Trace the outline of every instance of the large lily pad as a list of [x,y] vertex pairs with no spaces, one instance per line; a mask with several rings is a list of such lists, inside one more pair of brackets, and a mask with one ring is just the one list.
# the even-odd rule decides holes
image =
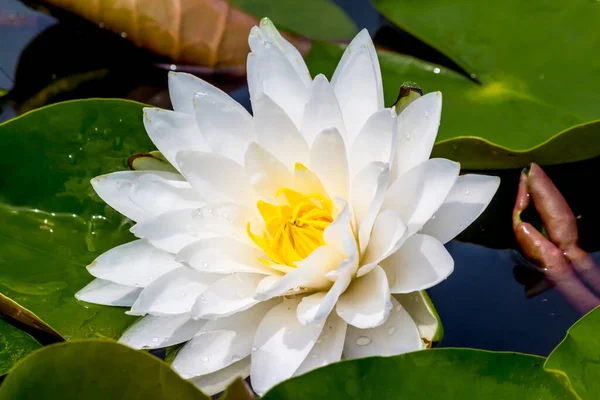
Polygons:
[[35,350],[41,347],[39,343],[27,333],[13,326],[0,318],[0,376],[5,374],[19,361]]
[[127,168],[127,157],[134,152],[148,151],[154,148],[143,129],[141,104],[118,100],[83,100],[54,105],[34,111],[0,125],[0,170],[2,174],[0,181],[0,293],[29,310],[65,338],[117,338],[132,321],[133,317],[126,316],[122,308],[98,306],[79,302],[72,296],[92,279],[84,267],[103,251],[133,239],[128,230],[129,222],[97,197],[89,184],[90,179],[97,175]]
[[203,400],[208,398],[191,383],[181,378],[164,363],[157,358],[144,352],[136,351],[115,343],[104,341],[86,340],[49,346],[32,354],[15,368],[8,376],[0,388],[0,400],[51,399],[70,400],[120,399],[127,400]]
[[[439,141],[454,140],[440,147],[437,154],[450,157],[454,154],[468,159],[470,151],[483,152],[475,166],[482,168],[503,167],[505,161],[515,157],[509,164],[519,166],[531,161],[546,163],[558,163],[579,160],[600,154],[600,130],[597,123],[592,126],[594,133],[578,131],[549,143],[550,139],[573,126],[600,119],[600,109],[596,106],[600,101],[600,59],[594,56],[600,43],[600,33],[592,28],[600,18],[600,9],[595,2],[584,0],[531,1],[499,0],[477,3],[467,0],[373,0],[381,13],[400,27],[438,50],[464,69],[473,79],[448,73],[442,67],[432,66],[427,74],[403,78],[418,81],[427,91],[441,89],[444,94],[444,114]],[[564,154],[559,151],[564,143],[570,143]],[[484,155],[492,159],[485,163]]]
[[600,390],[600,342],[598,336],[600,329],[600,306],[590,312],[576,323],[569,329],[566,337],[551,353],[544,365],[544,369],[559,376],[574,390],[581,399],[596,399]]
[[282,383],[271,390],[263,398],[264,400],[337,399],[352,400],[399,399],[425,400],[436,399],[455,400],[470,399],[536,399],[540,400],[573,398],[569,391],[542,368],[544,358],[536,356],[513,353],[498,353],[468,349],[431,349],[388,358],[373,357],[348,361],[328,366]]

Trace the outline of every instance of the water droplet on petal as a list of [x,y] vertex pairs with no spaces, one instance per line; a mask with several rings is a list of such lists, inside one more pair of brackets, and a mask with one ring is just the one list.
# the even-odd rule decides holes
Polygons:
[[254,345],[251,349],[252,352],[256,352],[257,351],[257,347],[255,346]]
[[157,337],[153,337],[152,339],[152,343],[153,342],[155,343],[159,341],[159,338]]
[[206,356],[201,358],[202,362],[206,363],[210,361],[210,358]]
[[469,190],[466,190],[465,192],[465,196],[466,194],[467,196],[470,194]]
[[388,333],[389,335],[393,335],[394,334],[396,329],[395,327],[390,327],[392,328],[388,329]]
[[359,346],[363,346],[368,345],[371,343],[371,339],[370,338],[365,336],[361,336],[356,340],[356,344]]

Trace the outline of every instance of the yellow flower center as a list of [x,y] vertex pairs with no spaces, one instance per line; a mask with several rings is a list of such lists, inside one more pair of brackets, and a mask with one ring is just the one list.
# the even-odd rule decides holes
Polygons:
[[324,230],[333,220],[332,213],[333,205],[331,200],[319,194],[312,194],[304,195],[288,188],[283,188],[278,191],[276,198],[281,199],[283,204],[277,205],[258,200],[257,207],[265,223],[265,231],[259,236],[251,232],[249,222],[247,226],[248,234],[255,244],[261,248],[270,259],[261,261],[274,268],[273,263],[295,267],[294,263],[307,257],[318,247],[324,245],[323,234]]

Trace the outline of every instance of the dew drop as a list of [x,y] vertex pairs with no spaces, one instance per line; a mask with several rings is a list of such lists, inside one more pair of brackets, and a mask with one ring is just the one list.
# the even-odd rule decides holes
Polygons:
[[206,356],[201,358],[202,362],[206,363],[210,361],[210,358]]
[[429,118],[429,112],[427,111],[425,111],[424,115],[426,119]]
[[469,196],[468,195],[470,194],[469,190],[465,190],[465,195]]
[[292,290],[295,292],[299,292],[300,291],[300,287],[298,286],[294,286]]
[[121,32],[121,37],[123,38],[127,38],[127,36],[128,36],[126,32]]
[[359,346],[364,346],[368,345],[372,342],[370,338],[365,336],[361,336],[356,340],[356,344]]
[[254,345],[251,349],[252,352],[256,352],[257,351],[257,347],[255,346]]
[[390,327],[392,328],[388,329],[388,333],[390,336],[394,334],[396,329],[395,327]]
[[171,64],[170,66],[170,70],[172,71],[176,71],[177,70],[177,66],[175,64]]
[[436,68],[438,67],[434,68],[433,69],[434,74],[439,74],[441,72],[440,68]]
[[153,337],[152,339],[152,343],[153,342],[155,343],[159,341],[159,338],[157,337]]

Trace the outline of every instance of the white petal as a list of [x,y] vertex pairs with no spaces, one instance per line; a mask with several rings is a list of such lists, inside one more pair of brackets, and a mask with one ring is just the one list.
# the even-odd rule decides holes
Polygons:
[[339,203],[341,210],[335,218],[334,220],[324,231],[323,237],[326,244],[333,247],[334,249],[350,258],[354,257],[358,258],[358,251],[352,227],[352,217],[349,206],[344,200]]
[[248,310],[223,318],[207,322],[196,336],[185,345],[178,353],[171,366],[178,374],[187,379],[198,376],[209,374],[226,367],[250,355],[255,333],[257,328],[267,312],[276,305],[278,301],[270,301],[258,304]]
[[330,314],[342,293],[346,290],[351,283],[354,269],[351,264],[357,259],[353,257],[341,263],[337,271],[336,280],[327,293],[321,292],[303,298],[298,308],[298,320],[303,324],[312,324],[320,322],[326,319]]
[[308,169],[302,164],[299,163],[295,165],[293,175],[293,185],[294,189],[300,193],[312,193],[324,196],[326,198],[328,198],[328,195],[320,180],[316,174],[312,171]]
[[75,294],[76,299],[90,303],[113,306],[121,306],[130,307],[136,300],[141,292],[142,288],[133,287],[121,285],[102,279],[95,279]]
[[142,292],[128,314],[133,315],[143,315],[148,314],[161,316],[162,315],[176,315],[190,312],[196,300],[207,287],[222,277],[221,275],[202,273],[187,267],[180,267],[163,275],[147,286]]
[[361,254],[363,254],[366,248],[370,238],[373,225],[383,202],[389,181],[389,165],[379,162],[374,162],[369,164],[361,171],[356,175],[352,181],[350,193],[350,203],[354,212],[356,223],[359,229],[359,241]]
[[253,100],[253,107],[257,137],[257,142],[281,161],[288,169],[292,170],[297,161],[308,166],[309,154],[309,148],[306,142],[286,112],[267,95],[263,95]]
[[135,349],[149,348],[153,349],[166,347],[188,341],[191,338],[197,333],[206,321],[202,320],[201,321],[191,320],[189,313],[175,316],[147,316],[142,318],[126,330],[119,340],[119,343],[126,345]]
[[365,329],[360,329],[352,326],[348,326],[343,354],[345,359],[350,359],[367,357],[372,356],[392,356],[422,349],[422,342],[419,332],[415,323],[407,312],[398,302],[395,298],[391,298],[393,309],[385,323],[375,328]]
[[[196,120],[193,115],[161,109],[147,107],[143,109],[144,113],[143,121],[147,134],[166,159],[176,168],[178,168],[175,157],[179,151],[208,151],[209,147],[206,143],[197,125]],[[192,96],[188,99],[191,107],[192,101]]]
[[243,239],[247,238],[245,225],[250,219],[247,210],[237,205],[228,203],[224,203],[206,206],[199,209],[177,210],[162,214],[155,218],[136,224],[131,230],[137,237],[146,238],[154,246],[172,253],[176,253],[192,242],[217,236],[226,236]]
[[245,380],[250,374],[251,357],[247,357],[235,363],[234,363],[227,367],[211,374],[205,375],[192,379],[191,382],[199,388],[204,393],[210,396],[212,396],[224,391],[233,381],[239,377]]
[[451,240],[478,218],[488,205],[496,192],[500,184],[500,178],[491,176],[479,175],[464,175],[458,177],[452,189],[436,213],[434,218],[430,219],[420,232],[434,237],[444,244]]
[[272,285],[266,289],[258,292],[255,297],[260,300],[265,300],[273,297],[282,295],[287,292],[296,288],[307,287],[305,288],[319,289],[329,287],[332,283],[324,276],[330,271],[336,268],[345,257],[331,246],[324,245],[316,249],[306,258],[296,263],[297,268],[293,269]]
[[253,83],[249,85],[252,107],[256,116],[256,101],[266,94],[287,114],[298,129],[301,127],[304,107],[309,98],[310,92],[306,80],[301,78],[283,52],[267,38],[262,36],[259,29],[253,28],[248,39],[255,57],[253,63],[247,63],[249,79],[253,79]]
[[193,99],[196,93],[202,93],[215,98],[229,97],[228,95],[209,83],[191,74],[174,72],[169,72],[168,77],[168,83],[171,102],[175,111],[188,114],[194,116]]
[[247,177],[252,187],[257,194],[270,201],[274,200],[278,190],[284,187],[289,187],[292,178],[292,174],[286,166],[274,156],[254,141],[250,145],[245,155],[245,161],[244,163]]
[[271,309],[266,315],[258,327],[253,345],[257,349],[252,356],[252,364],[251,379],[253,388],[258,394],[262,394],[276,384],[292,376],[305,359],[315,343],[322,330],[322,325],[315,324],[303,325],[299,322],[296,316],[296,309],[299,302],[298,297],[290,299],[286,299],[280,304]]
[[[311,75],[301,54],[296,48],[296,47],[286,40],[279,32],[268,18],[263,18],[260,22],[260,32],[280,50],[289,61],[296,71],[298,75],[303,81],[308,88],[311,82]],[[261,51],[258,49],[253,47],[252,52]]]
[[247,181],[243,167],[227,157],[215,153],[193,152],[184,151],[177,154],[177,162],[183,174],[192,187],[197,190],[201,197],[211,203],[228,202],[236,203],[250,199],[250,188]]
[[393,156],[397,133],[396,114],[392,109],[384,109],[373,114],[369,117],[352,144],[349,154],[349,160],[351,176],[354,176],[372,162],[382,162],[387,164],[391,163]]
[[[129,192],[129,199],[138,206],[152,215],[159,215],[166,212],[179,209],[199,208],[205,204],[194,189],[187,182],[173,179],[165,173],[161,175],[157,174],[146,174],[139,177],[138,181],[133,184]],[[177,177],[181,178],[181,176],[173,174],[173,177]]]
[[243,163],[244,155],[249,144],[255,139],[254,124],[251,116],[245,108],[223,92],[217,97],[207,92],[197,92],[194,97],[194,109],[196,117],[196,121],[204,139],[213,152],[221,154],[239,163]]
[[393,210],[385,210],[378,215],[375,221],[362,263],[363,264],[359,269],[357,273],[358,277],[365,275],[383,260],[395,252],[406,238],[407,228],[397,212]]
[[399,250],[382,262],[382,265],[386,271],[391,271],[390,276],[394,278],[390,283],[390,289],[391,293],[409,293],[414,291],[423,290],[434,286],[446,278],[452,273],[454,266],[454,261],[452,257],[441,243],[436,239],[430,236],[417,234],[412,236],[403,243]]
[[128,196],[130,190],[132,186],[141,176],[157,173],[153,171],[121,171],[95,177],[91,180],[91,184],[94,189],[100,198],[110,206],[126,217],[137,222],[153,217],[153,215],[136,205]]
[[331,81],[342,111],[350,143],[355,139],[358,133],[370,115],[383,108],[383,92],[380,68],[376,52],[368,32],[364,28],[352,41],[345,51],[334,73]]
[[401,176],[391,185],[386,194],[381,210],[393,209],[397,211],[408,226],[409,235],[416,232],[433,216],[445,199],[457,179],[460,168],[459,164],[446,159],[430,159],[420,164]]
[[194,242],[182,249],[176,256],[176,260],[193,268],[199,271],[212,273],[227,274],[238,272],[261,273],[259,274],[274,275],[275,271],[267,267],[259,261],[259,258],[266,258],[265,254],[254,247],[248,244],[226,237],[215,237]]
[[347,198],[348,194],[348,163],[344,141],[341,135],[337,129],[333,128],[322,131],[318,134],[315,139],[311,149],[310,162],[311,168],[319,178],[331,198],[338,197]]
[[339,316],[348,323],[358,328],[364,329],[378,326],[385,322],[388,317],[391,307],[389,285],[385,272],[380,266],[376,266],[371,272],[363,276],[352,281],[351,285],[340,297],[337,303],[336,310]]
[[305,107],[301,132],[309,145],[311,146],[316,136],[324,130],[333,128],[337,129],[346,141],[346,130],[342,114],[338,102],[331,85],[323,74],[317,75],[312,83],[311,95]]
[[253,298],[257,287],[264,275],[249,273],[236,273],[222,278],[207,288],[197,300],[192,309],[192,316],[195,318],[205,318],[209,319],[216,318],[225,317],[247,309],[258,303],[260,301]]
[[199,235],[192,228],[192,224],[196,224],[198,217],[198,209],[189,209],[187,210],[177,210],[161,214],[157,217],[140,222],[132,227],[131,231],[136,237],[145,239],[153,246],[164,251],[175,254],[188,244],[200,239]]
[[104,253],[94,260],[87,268],[91,275],[106,280],[123,285],[135,287],[144,287],[162,275],[180,266],[174,259],[173,255],[165,252],[154,247],[145,240],[136,240],[113,248]]
[[331,314],[327,319],[320,335],[312,349],[302,364],[294,374],[296,376],[303,374],[314,369],[340,360],[343,350],[347,327],[347,325],[340,317],[335,314]]
[[395,161],[392,168],[394,177],[398,177],[407,172],[429,158],[436,138],[440,121],[442,105],[442,97],[441,92],[433,92],[425,95],[419,98],[409,105],[397,118],[398,132],[398,138],[396,146]]

